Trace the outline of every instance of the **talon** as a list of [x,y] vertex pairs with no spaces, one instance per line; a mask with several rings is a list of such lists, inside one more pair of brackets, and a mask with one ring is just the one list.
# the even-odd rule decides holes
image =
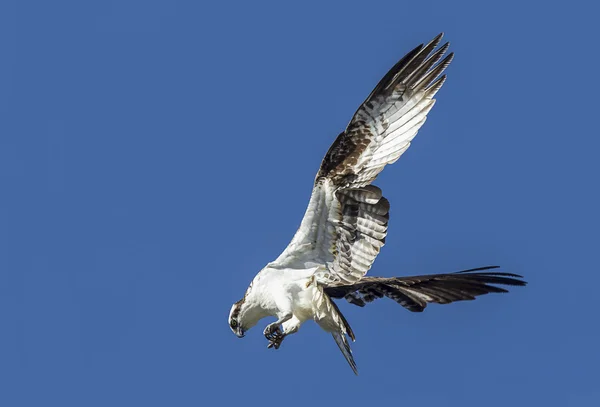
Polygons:
[[281,330],[279,326],[280,325],[269,325],[265,328],[264,335],[269,341],[276,341],[279,336],[282,336]]
[[265,337],[269,342],[267,346],[268,349],[272,348],[279,349],[283,340],[286,335],[282,330],[280,325],[274,323],[267,326],[263,333]]
[[269,349],[273,348],[277,350],[280,346],[283,339],[283,337],[280,338],[282,339],[271,340],[267,346],[268,350]]

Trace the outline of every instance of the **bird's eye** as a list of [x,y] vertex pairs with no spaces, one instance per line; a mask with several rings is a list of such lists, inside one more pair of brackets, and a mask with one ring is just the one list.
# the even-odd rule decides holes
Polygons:
[[235,328],[237,325],[237,321],[235,320],[231,320],[231,323],[230,324],[232,328]]

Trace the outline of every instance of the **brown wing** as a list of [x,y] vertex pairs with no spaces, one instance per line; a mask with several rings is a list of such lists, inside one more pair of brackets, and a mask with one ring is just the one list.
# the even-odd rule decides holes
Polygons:
[[341,186],[359,187],[370,184],[387,164],[395,162],[408,147],[425,120],[435,101],[433,97],[442,86],[446,76],[439,77],[453,58],[453,53],[448,54],[442,61],[438,63],[449,47],[448,42],[434,52],[444,34],[440,34],[426,45],[421,44],[401,59],[382,79],[356,112],[345,131],[340,134],[330,148],[322,162],[321,167],[317,175],[317,180],[324,177],[334,180],[335,184]]
[[385,241],[387,230],[389,203],[383,196],[380,189],[370,184],[387,164],[395,162],[408,147],[422,125],[435,101],[433,97],[443,84],[446,76],[439,77],[454,56],[450,54],[440,61],[449,46],[448,42],[435,51],[442,38],[441,33],[426,45],[419,45],[399,61],[383,78],[355,113],[346,130],[339,135],[327,153],[317,174],[311,199],[299,229],[285,251],[272,263],[270,267],[303,267],[310,263],[327,264],[329,274],[322,276],[321,283],[329,285],[355,284],[368,272]]
[[378,298],[387,297],[413,312],[422,312],[429,303],[445,304],[465,300],[473,300],[478,296],[490,293],[504,293],[508,291],[495,285],[523,286],[527,283],[522,280],[522,276],[510,273],[483,271],[495,269],[499,266],[489,266],[480,268],[462,271],[455,273],[426,275],[420,276],[387,278],[379,277],[365,277],[357,284],[334,287],[326,287],[325,292],[333,298],[345,298],[348,302],[362,307]]

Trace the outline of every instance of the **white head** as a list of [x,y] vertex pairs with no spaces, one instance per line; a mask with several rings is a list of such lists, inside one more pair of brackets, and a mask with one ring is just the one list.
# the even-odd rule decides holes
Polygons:
[[244,303],[245,297],[243,299],[233,304],[230,311],[229,318],[229,325],[234,334],[240,338],[241,338],[245,335],[245,331],[250,328],[244,326],[242,319],[243,315],[242,310]]
[[259,321],[261,319],[268,316],[260,302],[260,299],[252,293],[252,283],[242,299],[233,304],[230,311],[229,318],[229,325],[235,335],[241,338],[244,336],[245,332],[256,325]]

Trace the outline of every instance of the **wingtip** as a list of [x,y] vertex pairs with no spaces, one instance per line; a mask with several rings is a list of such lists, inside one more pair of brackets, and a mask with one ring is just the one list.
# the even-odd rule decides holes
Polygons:
[[439,44],[440,43],[443,36],[443,32],[442,32],[435,37],[425,45],[422,49],[425,49],[427,54],[428,54],[434,50]]
[[438,47],[437,46],[441,41],[445,34],[443,33],[445,32],[441,32],[433,38],[427,45],[428,46],[432,44],[436,44],[435,45],[434,47]]
[[454,273],[465,273],[481,271],[495,269],[497,269],[501,267],[497,265],[489,265],[491,266],[486,266],[469,269],[463,270],[461,270]]

